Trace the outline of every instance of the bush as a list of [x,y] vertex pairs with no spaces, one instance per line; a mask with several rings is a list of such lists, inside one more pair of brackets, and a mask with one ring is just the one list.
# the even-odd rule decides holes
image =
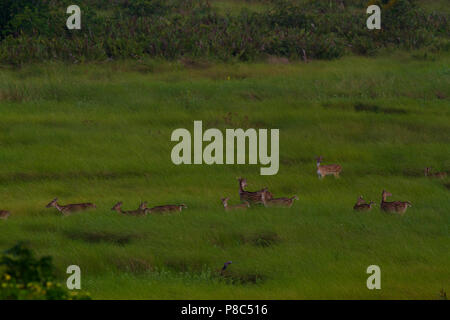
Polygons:
[[[306,55],[309,59],[334,59],[350,51],[357,54],[372,55],[384,47],[409,49],[430,48],[434,50],[446,50],[450,31],[448,16],[439,13],[426,14],[410,0],[373,0],[368,2],[382,6],[382,30],[367,30],[365,8],[369,4],[362,0],[332,0],[324,2],[316,1],[273,0],[270,9],[258,13],[245,10],[233,15],[223,15],[214,11],[207,0],[133,0],[86,0],[82,6],[82,30],[66,30],[65,25],[65,10],[70,0],[54,0],[38,1],[40,5],[32,6],[37,0],[6,0],[0,3],[2,22],[5,26],[0,45],[0,61],[15,65],[52,59],[74,62],[125,58],[140,59],[145,56],[175,59],[185,56],[225,60],[236,59],[245,61],[259,58],[268,54],[300,59]],[[110,6],[109,12],[96,15],[106,1]]]
[[49,34],[50,28],[48,21],[49,15],[49,9],[48,5],[45,1],[35,0],[4,0],[0,2],[0,23],[1,37],[3,38],[9,35],[18,35],[23,33],[32,34]]
[[4,270],[0,275],[0,299],[15,300],[23,300],[40,299],[54,300],[91,299],[88,295],[74,291],[70,292],[59,283],[55,282],[53,266],[51,257],[43,257],[39,259],[35,258],[31,250],[27,248],[21,243],[4,252],[0,259],[0,266]]

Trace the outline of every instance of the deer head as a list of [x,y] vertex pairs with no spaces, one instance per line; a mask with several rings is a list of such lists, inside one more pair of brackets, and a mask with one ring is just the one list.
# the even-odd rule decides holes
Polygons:
[[51,201],[51,202],[46,205],[46,208],[55,207],[57,203],[58,199],[59,198],[56,198]]

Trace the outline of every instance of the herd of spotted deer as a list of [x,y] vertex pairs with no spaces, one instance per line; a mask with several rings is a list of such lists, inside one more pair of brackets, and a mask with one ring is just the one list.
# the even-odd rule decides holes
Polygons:
[[[287,197],[273,198],[272,193],[268,191],[268,188],[264,188],[258,191],[251,192],[244,189],[247,185],[246,179],[242,178],[238,178],[239,184],[239,194],[241,203],[233,205],[228,204],[229,197],[222,198],[222,203],[226,211],[238,209],[245,209],[249,208],[251,204],[261,204],[267,207],[279,207],[290,208],[293,204],[294,200],[300,199],[296,196],[288,198]],[[147,202],[142,202],[137,210],[125,211],[121,209],[123,202],[117,202],[111,209],[121,214],[133,216],[144,216],[148,214],[172,212],[177,211],[181,212],[181,210],[188,207],[184,204],[174,205],[164,205],[147,208]],[[383,189],[380,207],[383,211],[402,215],[406,212],[407,208],[412,206],[410,202],[406,201],[397,201],[389,202],[385,199],[392,194]],[[57,203],[59,199],[55,198],[45,207],[49,208],[54,207],[64,215],[68,215],[74,212],[96,208],[96,205],[92,203],[85,203],[62,205]],[[338,178],[343,166],[337,164],[323,165],[321,163],[323,159],[320,155],[316,160],[317,166],[317,173],[320,179],[328,175],[333,175]],[[371,201],[367,204],[361,195],[352,209],[359,211],[370,211],[376,203]],[[448,174],[444,172],[432,173],[430,167],[425,167],[425,176],[435,178],[445,179]],[[10,212],[6,210],[0,210],[0,219],[6,220],[10,216]]]

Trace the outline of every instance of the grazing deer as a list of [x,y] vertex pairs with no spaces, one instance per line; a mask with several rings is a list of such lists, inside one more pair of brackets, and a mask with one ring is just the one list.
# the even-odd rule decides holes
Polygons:
[[432,168],[430,167],[426,167],[425,170],[425,176],[430,177],[436,178],[443,179],[447,177],[447,173],[445,172],[441,172],[433,173],[431,172]]
[[231,210],[240,209],[246,209],[250,207],[250,203],[247,201],[246,201],[243,203],[229,206],[228,203],[229,198],[227,196],[226,198],[222,198],[221,200],[225,210],[227,211]]
[[376,202],[371,201],[368,203],[366,203],[362,196],[359,196],[359,197],[356,203],[353,208],[356,211],[370,211],[375,203]]
[[74,212],[81,211],[93,208],[96,208],[96,205],[92,203],[86,203],[74,204],[62,205],[58,204],[57,200],[59,199],[55,198],[45,207],[48,208],[54,207],[63,214],[66,215],[70,214]]
[[262,201],[265,207],[279,207],[290,208],[293,204],[294,200],[299,200],[298,196],[294,196],[290,198],[280,197],[282,198],[276,198],[266,199],[265,197],[265,193],[263,193],[262,196]]
[[10,214],[10,212],[6,210],[0,210],[0,219],[5,220],[9,218]]
[[324,165],[320,165],[324,157],[320,156],[316,158],[317,168],[317,173],[320,179],[328,175],[333,175],[337,178],[339,178],[339,175],[342,169],[342,166],[337,164]]
[[129,211],[123,211],[121,207],[123,203],[121,201],[117,203],[110,209],[112,210],[125,215],[140,216],[146,215],[146,202],[141,203],[141,204],[138,209]]
[[184,204],[179,204],[181,205],[166,205],[156,206],[152,208],[146,208],[145,211],[147,213],[161,213],[177,211],[181,212],[183,208],[184,209],[188,207]]
[[393,212],[398,213],[402,215],[405,213],[408,207],[412,207],[412,204],[409,202],[396,201],[392,202],[387,202],[386,199],[388,196],[392,196],[393,195],[385,190],[383,190],[382,195],[382,199],[380,207],[383,211],[388,212]]
[[247,185],[247,180],[244,178],[238,178],[239,184],[239,192],[240,200],[243,202],[247,201],[248,203],[263,204],[261,196],[264,192],[266,199],[270,199],[274,196],[268,191],[268,187],[261,190],[253,192],[247,191],[244,189]]

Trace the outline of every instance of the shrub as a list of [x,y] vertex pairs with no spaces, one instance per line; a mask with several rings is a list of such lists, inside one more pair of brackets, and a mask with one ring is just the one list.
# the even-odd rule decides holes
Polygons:
[[18,35],[22,33],[33,34],[49,34],[50,28],[48,21],[49,15],[49,9],[48,5],[45,1],[35,0],[4,0],[0,2],[0,25],[1,37],[3,38],[9,35]]
[[0,275],[0,299],[14,300],[31,299],[63,300],[82,299],[91,299],[87,294],[75,292],[70,292],[59,283],[56,282],[53,274],[54,270],[51,257],[43,257],[39,259],[35,258],[33,252],[21,243],[19,243],[5,252],[0,258],[0,265],[3,271]]
[[[450,31],[448,17],[441,13],[426,14],[411,0],[373,0],[368,2],[382,5],[382,30],[367,30],[365,8],[369,4],[362,0],[299,1],[289,0],[273,0],[269,9],[259,13],[243,10],[238,14],[220,14],[212,8],[207,0],[108,0],[86,0],[82,6],[82,30],[70,30],[65,29],[65,10],[70,0],[5,0],[0,4],[3,30],[0,46],[0,62],[18,65],[25,63],[52,59],[76,62],[91,60],[118,59],[125,58],[140,59],[145,56],[177,59],[184,56],[225,60],[236,59],[247,61],[271,54],[295,59],[307,57],[313,59],[334,59],[350,51],[357,54],[372,55],[385,47],[413,49],[428,48],[435,50],[447,50]],[[107,14],[96,15],[106,1],[111,7]],[[31,6],[35,2],[40,5]]]

